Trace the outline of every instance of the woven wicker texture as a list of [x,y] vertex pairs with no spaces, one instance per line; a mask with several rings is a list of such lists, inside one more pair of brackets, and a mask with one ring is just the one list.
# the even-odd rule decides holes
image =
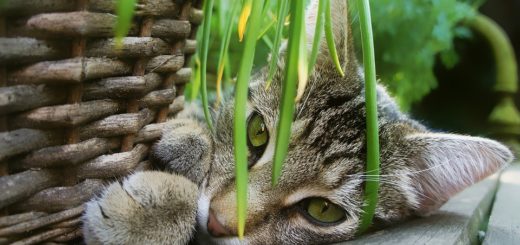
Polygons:
[[195,51],[195,30],[203,16],[198,2],[173,0],[140,0],[129,36],[123,40],[121,49],[115,49],[115,41],[112,37],[116,17],[114,13],[116,0],[6,0],[0,11],[0,244],[64,243],[81,240],[80,219],[84,202],[100,191],[105,184],[132,172],[151,168],[147,158],[152,143],[159,138],[165,119],[183,109],[182,89],[191,76],[191,70],[186,67],[187,60]]

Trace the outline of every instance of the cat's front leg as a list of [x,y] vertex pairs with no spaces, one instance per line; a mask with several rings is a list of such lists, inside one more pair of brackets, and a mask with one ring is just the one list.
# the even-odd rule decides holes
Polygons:
[[207,127],[205,122],[202,121],[199,108],[192,105],[187,105],[184,111],[179,114],[177,118],[167,122],[160,140],[152,147],[152,158],[155,165],[164,170],[182,175],[199,185],[201,184],[209,169],[213,144],[210,131]]
[[88,202],[83,219],[84,224],[83,231],[87,244],[188,244],[195,230],[198,189],[194,183],[179,175],[153,171],[136,173],[125,179],[122,183],[116,182],[107,187],[100,196]]

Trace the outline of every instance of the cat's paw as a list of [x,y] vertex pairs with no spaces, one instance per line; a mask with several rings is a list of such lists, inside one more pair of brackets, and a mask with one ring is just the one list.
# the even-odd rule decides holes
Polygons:
[[195,227],[198,192],[197,186],[189,180],[181,176],[162,172],[149,171],[137,173],[125,179],[122,183],[116,182],[107,187],[100,196],[87,203],[83,220],[84,224],[83,231],[87,244],[187,244],[193,235]]
[[152,149],[152,156],[155,164],[162,169],[182,175],[199,185],[208,171],[211,158],[212,141],[208,129],[200,122],[196,120],[188,118],[176,119],[169,121],[163,130],[161,140],[156,143]]

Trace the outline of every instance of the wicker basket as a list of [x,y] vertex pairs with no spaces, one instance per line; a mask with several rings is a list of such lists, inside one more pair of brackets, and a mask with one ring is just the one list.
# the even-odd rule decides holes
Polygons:
[[140,0],[137,13],[128,38],[124,38],[122,49],[114,49],[113,28],[116,17],[114,13],[115,0],[7,0],[0,11],[0,244],[14,243],[20,244],[81,242],[80,216],[83,210],[83,203],[91,198],[107,183],[132,172],[151,168],[147,158],[151,144],[159,138],[163,123],[168,116],[181,110],[183,105],[182,89],[192,74],[185,62],[195,50],[194,31],[202,19],[200,4],[193,1],[157,0]]

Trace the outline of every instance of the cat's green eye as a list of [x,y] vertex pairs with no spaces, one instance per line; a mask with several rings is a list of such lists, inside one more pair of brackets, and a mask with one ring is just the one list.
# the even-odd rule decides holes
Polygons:
[[326,199],[322,198],[311,198],[305,201],[304,206],[306,212],[309,217],[321,224],[334,224],[343,221],[346,217],[346,213],[342,208]]
[[253,113],[248,122],[247,130],[248,140],[249,144],[254,148],[264,148],[268,142],[269,138],[269,134],[263,118],[262,115],[261,117],[257,112]]

